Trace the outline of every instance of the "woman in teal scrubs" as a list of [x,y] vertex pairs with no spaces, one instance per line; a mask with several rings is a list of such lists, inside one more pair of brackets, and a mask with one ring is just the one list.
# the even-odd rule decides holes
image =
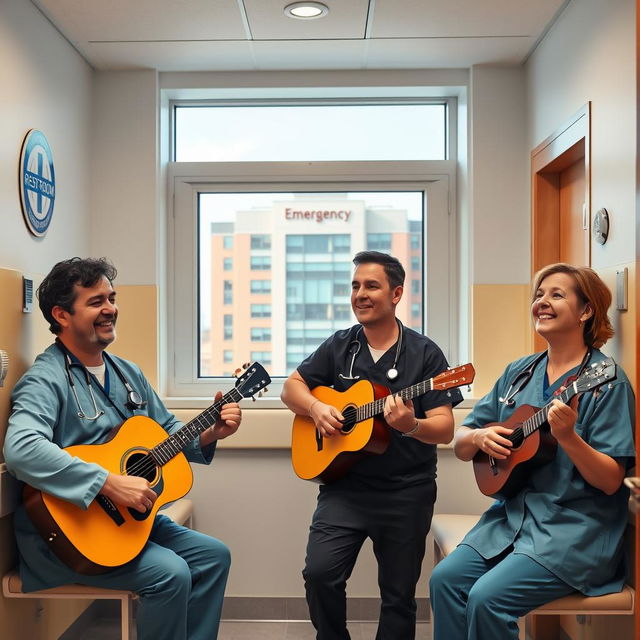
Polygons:
[[494,503],[456,549],[435,568],[430,581],[430,596],[434,614],[434,640],[517,640],[519,618],[542,604],[576,591],[591,596],[620,591],[625,580],[622,540],[627,520],[628,493],[622,482],[626,471],[634,462],[634,395],[628,379],[618,365],[616,379],[592,392],[574,397],[567,405],[554,397],[589,365],[605,359],[599,349],[614,333],[606,314],[611,302],[611,292],[593,270],[561,263],[545,267],[535,278],[531,312],[536,331],[547,343],[547,353],[528,356],[509,365],[490,393],[479,401],[456,434],[453,451],[460,460],[470,461],[480,449],[498,461],[511,455],[510,429],[488,423],[504,423],[521,404],[541,407],[552,401],[547,423],[558,442],[556,458],[532,472],[523,488],[514,496]]

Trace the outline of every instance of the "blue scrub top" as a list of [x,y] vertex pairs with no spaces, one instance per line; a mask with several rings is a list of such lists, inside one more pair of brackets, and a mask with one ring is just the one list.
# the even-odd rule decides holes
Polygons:
[[[86,508],[100,491],[109,473],[97,464],[87,463],[62,451],[65,447],[81,444],[97,444],[103,442],[111,430],[123,422],[121,412],[127,418],[137,415],[148,415],[171,434],[183,426],[166,408],[136,364],[115,356],[111,356],[131,386],[148,403],[141,410],[126,409],[127,391],[110,363],[105,358],[109,382],[108,401],[95,377],[92,384],[97,407],[105,413],[94,421],[78,418],[78,408],[65,370],[63,352],[55,345],[51,345],[16,384],[11,397],[12,408],[4,445],[5,460],[10,472],[20,480],[50,494],[71,502],[81,508]],[[14,521],[21,560],[20,566],[25,592],[63,584],[68,570],[55,558],[31,523],[22,506],[15,513]],[[82,411],[90,415],[95,413],[83,371],[78,367],[71,367]],[[210,463],[215,451],[215,443],[202,449],[197,438],[183,451],[190,462]]]
[[[518,494],[508,500],[495,502],[461,543],[471,546],[486,559],[495,557],[513,545],[514,552],[529,556],[576,590],[590,596],[620,591],[626,578],[622,540],[628,517],[628,491],[624,485],[613,495],[609,496],[586,482],[562,447],[558,446],[556,459],[532,472],[526,487]],[[617,365],[617,379],[594,392],[582,394],[579,400],[575,430],[591,447],[624,463],[627,468],[633,465],[635,453],[634,442],[635,406],[633,390],[623,370]],[[538,363],[528,384],[515,398],[515,407],[508,407],[497,399],[506,396],[509,385],[517,374],[530,366],[537,356],[531,355],[511,363],[497,382],[491,392],[478,402],[463,424],[471,428],[480,428],[492,422],[504,422],[522,403],[541,407],[549,402],[549,398],[576,369],[568,372],[545,390],[544,380],[547,364],[547,357]],[[593,350],[590,363],[598,362],[606,357],[599,351]]]

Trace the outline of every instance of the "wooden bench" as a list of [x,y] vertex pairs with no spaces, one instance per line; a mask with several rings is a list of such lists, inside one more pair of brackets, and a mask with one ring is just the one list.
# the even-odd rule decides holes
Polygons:
[[[540,624],[535,623],[536,616],[585,615],[634,615],[635,589],[629,585],[625,585],[622,592],[592,597],[585,596],[577,592],[548,603],[532,611],[527,615],[531,618],[532,636],[537,640],[542,640],[546,638],[557,638],[556,631],[550,627],[546,629]],[[432,521],[431,530],[434,540],[434,560],[436,564],[454,550],[466,534],[479,521],[480,515],[440,514],[435,514]],[[521,640],[526,638],[524,618],[520,622],[520,636]]]
[[[121,640],[130,640],[133,621],[133,601],[137,598],[137,594],[131,591],[110,589],[76,584],[62,586],[54,588],[26,593],[22,592],[22,583],[16,567],[2,578],[2,590],[5,598],[69,599],[84,600],[116,600],[120,602],[121,620]],[[193,502],[189,499],[183,498],[173,503],[159,512],[171,518],[175,522],[191,528],[192,522]]]

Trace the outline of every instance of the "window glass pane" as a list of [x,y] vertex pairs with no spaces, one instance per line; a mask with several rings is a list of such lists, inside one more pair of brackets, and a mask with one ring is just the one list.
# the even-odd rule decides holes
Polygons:
[[218,162],[265,161],[349,161],[446,160],[446,105],[442,103],[422,104],[399,104],[353,105],[238,106],[215,105],[201,106],[176,106],[175,114],[176,161]]
[[[356,252],[373,248],[386,251],[399,258],[406,271],[405,289],[396,314],[407,326],[422,332],[422,241],[424,193],[416,192],[277,193],[199,193],[199,250],[200,365],[201,377],[216,376],[228,369],[230,353],[237,359],[236,366],[247,360],[259,360],[273,376],[286,376],[335,331],[355,324],[350,302],[353,257]],[[221,316],[218,301],[229,300]],[[224,270],[225,264],[233,264],[233,270]]]

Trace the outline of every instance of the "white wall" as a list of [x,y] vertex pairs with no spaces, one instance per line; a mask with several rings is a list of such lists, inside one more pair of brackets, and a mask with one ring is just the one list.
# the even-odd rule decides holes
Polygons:
[[91,254],[108,256],[118,267],[118,284],[158,284],[158,261],[165,258],[166,249],[159,239],[163,237],[162,226],[166,223],[157,216],[160,206],[158,194],[159,157],[158,144],[158,101],[157,72],[145,71],[99,72],[95,73],[95,96],[92,120],[94,134],[93,143],[94,152],[91,179],[92,209],[92,222]]
[[636,151],[635,2],[631,0],[573,0],[526,64],[526,84],[528,108],[527,144],[529,151],[551,134],[590,100],[592,105],[591,150],[591,204],[592,214],[602,207],[607,208],[611,221],[610,237],[605,245],[592,244],[592,266],[597,269],[635,261],[635,179]]
[[521,67],[512,68],[484,66],[474,66],[471,73],[471,203],[472,209],[470,235],[471,250],[473,256],[471,281],[475,284],[513,284],[528,283],[530,276],[530,212],[527,195],[527,153],[526,149],[524,75]]
[[[3,216],[0,231],[0,266],[33,273],[46,273],[55,261],[76,254],[86,255],[91,225],[89,190],[91,151],[90,145],[92,70],[73,48],[51,25],[30,2],[22,0],[4,0],[0,6],[0,85],[3,89],[0,110],[0,207]],[[22,140],[30,128],[40,129],[47,137],[53,152],[56,181],[56,198],[52,222],[45,237],[37,240],[27,229],[21,211],[17,177]]]

